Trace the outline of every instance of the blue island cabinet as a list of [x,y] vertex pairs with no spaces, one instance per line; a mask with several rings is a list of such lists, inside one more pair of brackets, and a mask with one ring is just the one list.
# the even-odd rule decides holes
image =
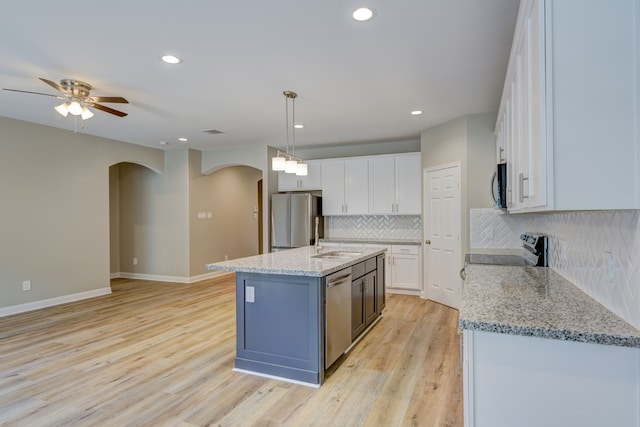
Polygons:
[[323,357],[324,353],[323,288],[323,277],[318,277],[236,272],[236,323],[237,338],[235,369],[319,386],[324,380]]

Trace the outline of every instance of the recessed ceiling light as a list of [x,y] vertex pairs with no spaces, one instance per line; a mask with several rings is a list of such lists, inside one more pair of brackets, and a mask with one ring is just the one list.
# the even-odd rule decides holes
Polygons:
[[423,111],[419,110],[413,110],[415,111],[411,111],[411,115],[419,115],[423,114]]
[[170,64],[178,64],[178,63],[182,62],[181,59],[173,55],[165,55],[161,58],[163,62]]
[[295,124],[294,127],[294,128],[299,129],[303,129],[304,127],[304,125],[300,123],[299,124]]
[[360,22],[367,21],[373,18],[374,14],[374,10],[364,7],[355,10],[352,15],[355,20]]
[[163,145],[168,145],[170,144],[166,141],[160,141],[159,144],[165,146]]
[[188,140],[187,138],[183,137],[179,137],[178,140],[182,142],[187,142]]

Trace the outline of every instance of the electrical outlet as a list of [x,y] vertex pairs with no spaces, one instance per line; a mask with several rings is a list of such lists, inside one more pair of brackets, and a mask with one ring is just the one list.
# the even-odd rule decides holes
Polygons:
[[613,253],[609,251],[604,251],[607,256],[606,261],[607,259],[608,269],[608,277],[609,283],[613,283],[614,279],[613,258]]
[[133,258],[133,265],[137,265],[138,261],[137,258]]
[[255,301],[255,288],[251,286],[246,286],[245,289],[245,301],[248,303],[254,303]]
[[225,261],[228,261],[228,255],[225,254],[224,259],[225,257]]
[[26,280],[22,282],[22,290],[25,291],[30,291],[31,289],[31,282],[30,280]]

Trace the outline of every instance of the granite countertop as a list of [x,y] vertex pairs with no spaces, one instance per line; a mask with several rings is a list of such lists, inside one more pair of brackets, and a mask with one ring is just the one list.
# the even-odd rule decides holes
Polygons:
[[[365,249],[359,255],[345,259],[331,259],[313,258],[316,254],[314,246],[303,247],[243,258],[208,264],[204,267],[209,270],[219,270],[241,272],[288,275],[322,277],[383,253],[386,249]],[[334,251],[334,248],[325,248],[321,253]]]
[[322,243],[341,243],[370,244],[393,245],[421,245],[421,239],[412,239],[390,238],[323,238],[319,240]]
[[459,327],[463,329],[548,338],[553,339],[640,348],[640,331],[629,324],[590,297],[550,268],[482,265],[470,265],[467,267],[462,302],[459,314]]

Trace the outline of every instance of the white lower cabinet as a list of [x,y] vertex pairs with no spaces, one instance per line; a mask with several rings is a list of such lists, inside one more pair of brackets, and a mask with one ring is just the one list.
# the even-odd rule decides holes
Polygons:
[[468,330],[463,330],[463,398],[465,427],[504,427],[575,426],[586,427],[619,426],[640,427],[640,349],[625,347],[587,343]]
[[418,295],[421,289],[420,258],[421,247],[416,245],[392,245],[391,250],[391,254],[389,258],[391,279],[387,288],[390,292],[398,292],[415,294]]

